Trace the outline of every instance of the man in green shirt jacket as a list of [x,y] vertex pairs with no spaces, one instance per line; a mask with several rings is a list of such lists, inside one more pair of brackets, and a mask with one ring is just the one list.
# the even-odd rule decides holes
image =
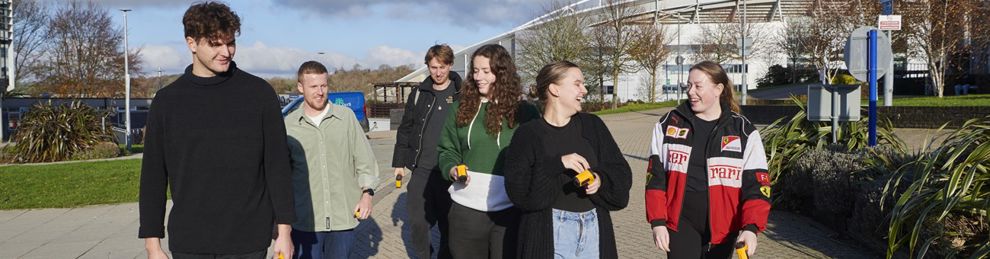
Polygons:
[[304,97],[303,105],[285,117],[285,124],[291,156],[292,174],[297,221],[293,225],[292,235],[297,258],[348,258],[356,236],[355,230],[359,219],[366,219],[371,215],[373,190],[378,176],[378,168],[369,143],[353,111],[346,107],[327,102],[328,82],[328,70],[317,61],[307,61],[299,67],[297,87]]

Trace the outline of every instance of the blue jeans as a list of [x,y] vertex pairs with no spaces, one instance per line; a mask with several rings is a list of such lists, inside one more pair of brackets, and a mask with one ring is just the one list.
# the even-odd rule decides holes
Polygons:
[[354,229],[340,231],[318,232],[309,232],[293,229],[291,234],[295,252],[294,258],[299,259],[314,259],[337,258],[348,258],[352,247],[357,236]]
[[553,214],[554,258],[599,258],[599,231],[598,216],[595,209],[585,212],[575,212],[553,209]]

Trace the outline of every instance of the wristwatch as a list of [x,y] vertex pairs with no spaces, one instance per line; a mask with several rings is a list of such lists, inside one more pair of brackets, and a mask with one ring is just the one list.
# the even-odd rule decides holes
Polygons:
[[374,196],[375,194],[374,189],[370,188],[366,189],[365,190],[364,188],[363,193],[366,193],[370,195],[370,196]]

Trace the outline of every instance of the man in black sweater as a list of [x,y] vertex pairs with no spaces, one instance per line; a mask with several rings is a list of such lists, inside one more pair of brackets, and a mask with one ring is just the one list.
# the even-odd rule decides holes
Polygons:
[[392,163],[396,176],[405,176],[405,168],[412,170],[412,178],[408,185],[407,204],[408,221],[411,231],[412,249],[416,257],[424,259],[431,258],[430,230],[433,225],[438,225],[441,235],[440,253],[433,251],[440,259],[451,258],[447,246],[447,214],[452,202],[447,190],[451,184],[442,179],[438,163],[438,146],[441,130],[447,118],[451,104],[456,97],[462,80],[457,73],[449,71],[454,62],[453,51],[448,45],[434,45],[429,49],[425,58],[430,74],[414,91],[409,94],[402,120],[398,130]]
[[291,258],[293,251],[289,226],[295,219],[286,133],[275,92],[266,81],[238,69],[232,60],[236,47],[234,39],[239,32],[239,17],[225,5],[213,1],[192,5],[183,16],[186,43],[193,55],[193,62],[175,82],[157,92],[149,112],[141,177],[139,238],[144,238],[148,258],[167,258],[160,245],[160,239],[165,237],[166,186],[170,192],[173,204],[169,219],[169,247],[174,258],[226,257],[247,258],[264,258],[274,236],[274,253]]

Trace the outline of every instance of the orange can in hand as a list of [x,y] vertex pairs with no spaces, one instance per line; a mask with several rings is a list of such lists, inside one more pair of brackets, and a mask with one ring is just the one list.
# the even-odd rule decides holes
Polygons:
[[575,184],[580,187],[585,187],[589,185],[595,181],[596,180],[594,174],[589,170],[584,170],[584,171],[576,175],[575,176]]
[[467,169],[466,165],[462,164],[460,164],[456,166],[456,176],[457,176],[455,180],[457,182],[462,183],[466,182],[467,178]]
[[748,259],[748,252],[747,254],[748,247],[742,242],[740,242],[735,244],[736,253],[739,259]]

